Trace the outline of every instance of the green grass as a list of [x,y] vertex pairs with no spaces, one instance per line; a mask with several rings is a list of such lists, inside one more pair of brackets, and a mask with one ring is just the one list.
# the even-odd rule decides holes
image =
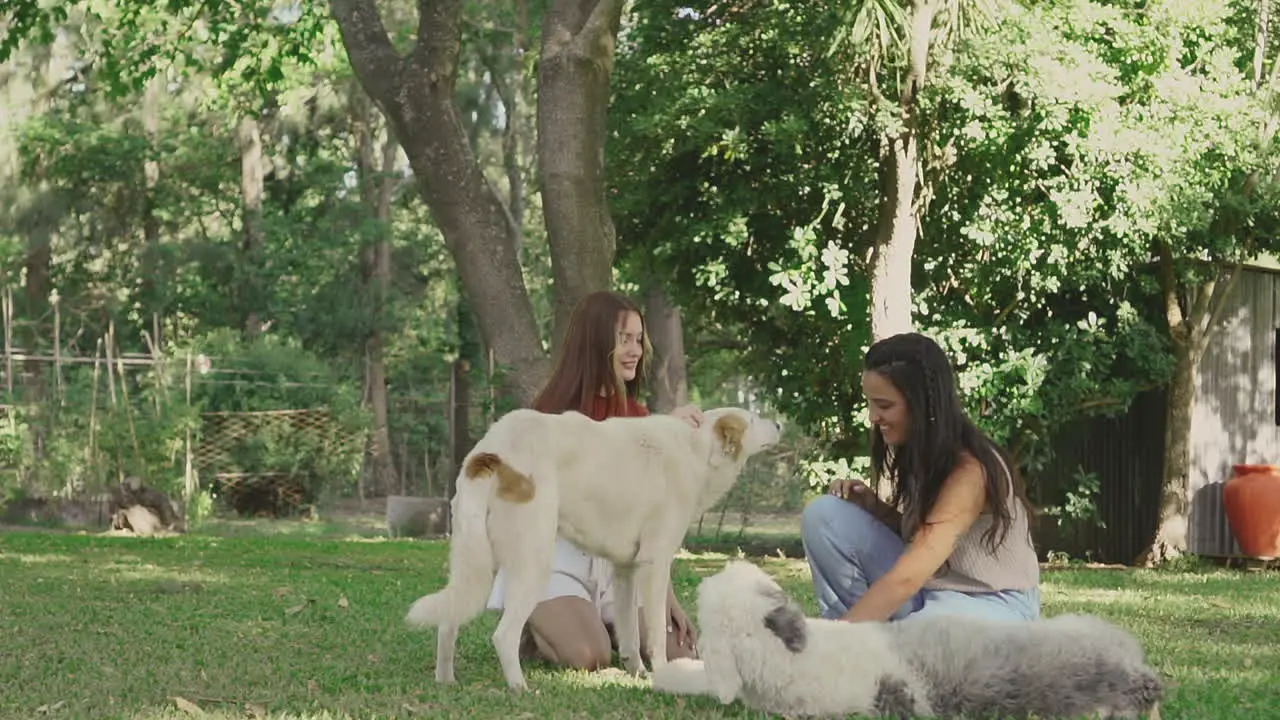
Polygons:
[[[241,533],[153,540],[28,531],[0,534],[0,718],[186,718],[175,697],[197,704],[208,717],[340,718],[405,717],[592,718],[760,717],[737,704],[723,708],[714,700],[664,698],[618,672],[585,674],[526,664],[531,694],[516,697],[506,691],[489,639],[497,618],[490,612],[462,631],[457,686],[440,688],[432,680],[434,633],[407,631],[401,619],[412,600],[443,584],[447,551],[445,543]],[[1191,568],[1185,572],[1069,569],[1045,572],[1046,612],[1083,611],[1110,617],[1136,632],[1171,685],[1163,718],[1259,718],[1280,715],[1280,574]],[[813,613],[807,568],[800,561],[772,558],[759,560]],[[720,568],[724,556],[684,556],[677,566],[677,587],[691,612],[697,579]]]

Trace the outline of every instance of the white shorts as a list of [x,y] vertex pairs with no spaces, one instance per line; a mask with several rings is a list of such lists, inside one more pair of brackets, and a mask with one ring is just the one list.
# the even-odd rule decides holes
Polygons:
[[[610,625],[613,620],[613,567],[610,561],[590,554],[567,540],[557,537],[552,565],[552,573],[539,601],[568,596],[579,597],[591,603],[599,611],[602,622]],[[505,587],[505,572],[499,568],[488,603],[488,608],[492,610],[502,610]]]

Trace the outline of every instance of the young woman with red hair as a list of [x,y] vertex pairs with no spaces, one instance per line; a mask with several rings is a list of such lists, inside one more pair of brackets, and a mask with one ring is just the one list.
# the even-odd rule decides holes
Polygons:
[[[634,302],[619,293],[604,291],[587,295],[576,306],[551,376],[534,402],[534,410],[557,414],[574,409],[598,421],[611,417],[648,415],[648,409],[637,400],[651,350],[646,336],[642,311]],[[552,573],[542,600],[533,612],[526,627],[522,655],[577,669],[593,670],[609,666],[616,643],[612,637],[613,613],[613,567],[608,561],[592,555],[561,537],[557,544]],[[696,635],[691,622],[671,588],[668,592],[667,658],[690,657],[696,654]],[[671,412],[696,428],[703,418],[698,407],[688,404]],[[503,575],[500,570],[488,605],[492,609],[502,609]],[[646,661],[650,650],[642,646]]]

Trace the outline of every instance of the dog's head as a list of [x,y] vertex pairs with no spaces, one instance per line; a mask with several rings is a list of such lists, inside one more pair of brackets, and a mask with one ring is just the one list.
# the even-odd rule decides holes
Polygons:
[[711,622],[722,628],[729,624],[739,636],[760,636],[763,628],[771,637],[770,641],[778,643],[790,653],[802,653],[807,643],[807,622],[802,610],[770,576],[757,566],[747,561],[737,560],[728,562],[722,571],[702,581],[699,587],[698,613],[700,626],[706,627]]
[[756,565],[745,561],[729,561],[722,571],[703,580],[698,588],[699,652],[705,664],[707,689],[724,702],[730,702],[752,678],[744,678],[743,673],[758,674],[766,658],[783,658],[803,651],[807,641],[807,624],[801,610],[789,599],[784,590]]
[[710,462],[714,466],[734,465],[741,466],[752,456],[778,443],[781,438],[781,426],[777,421],[764,418],[751,411],[734,407],[725,407],[708,410],[703,413],[704,418],[699,432],[705,435],[711,446]]

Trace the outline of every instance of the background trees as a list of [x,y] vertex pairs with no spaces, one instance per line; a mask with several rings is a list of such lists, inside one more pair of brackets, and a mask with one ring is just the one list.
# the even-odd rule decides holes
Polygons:
[[[370,429],[362,482],[384,493],[426,458],[447,456],[444,412],[421,406],[426,387],[461,389],[465,420],[529,401],[571,305],[589,290],[613,285],[647,300],[661,364],[653,400],[660,408],[684,398],[739,402],[738,387],[786,412],[818,444],[812,471],[859,462],[865,431],[857,386],[861,353],[872,337],[910,326],[937,335],[959,361],[967,398],[985,426],[1013,448],[1030,477],[1051,463],[1054,434],[1079,417],[1122,412],[1142,389],[1170,388],[1166,523],[1153,547],[1176,546],[1184,501],[1190,377],[1240,262],[1275,248],[1275,43],[1269,3],[1005,2],[688,3],[545,0],[297,3],[286,8],[250,0],[161,4],[92,1],[11,5],[6,35],[3,270],[15,292],[13,343],[27,350],[91,353],[113,331],[122,346],[198,347],[206,338],[316,357],[363,406]],[[15,390],[36,403],[52,388],[47,363],[31,361]]]

